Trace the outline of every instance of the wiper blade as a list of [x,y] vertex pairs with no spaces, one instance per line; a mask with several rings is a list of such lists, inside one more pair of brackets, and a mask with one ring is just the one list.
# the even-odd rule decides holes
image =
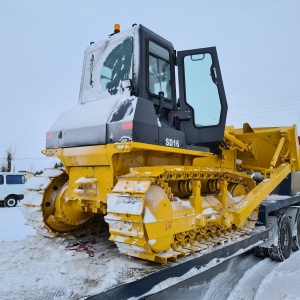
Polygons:
[[93,89],[93,82],[94,84],[93,80],[93,76],[92,78],[93,72],[94,57],[94,54],[92,54],[90,61],[90,85]]

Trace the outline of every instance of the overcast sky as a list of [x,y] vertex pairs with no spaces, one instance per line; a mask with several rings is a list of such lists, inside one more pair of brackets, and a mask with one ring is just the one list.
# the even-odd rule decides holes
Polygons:
[[15,170],[25,169],[35,171],[54,164],[52,159],[45,159],[40,152],[45,146],[45,135],[60,113],[77,105],[79,92],[84,51],[91,41],[97,42],[107,37],[113,30],[113,25],[118,22],[123,30],[128,29],[134,23],[140,23],[172,42],[176,50],[185,50],[213,46],[217,48],[229,108],[227,124],[240,128],[245,121],[256,127],[297,125],[300,133],[300,41],[299,37],[300,25],[300,1],[292,0],[206,1],[201,0],[169,1],[157,0],[145,1],[139,0],[115,1],[85,0],[8,0],[0,0],[0,80],[1,126],[0,157],[4,158],[7,148],[12,147],[16,150]]

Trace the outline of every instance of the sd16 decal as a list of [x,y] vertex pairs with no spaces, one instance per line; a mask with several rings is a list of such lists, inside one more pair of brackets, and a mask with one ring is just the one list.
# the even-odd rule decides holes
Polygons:
[[180,145],[179,140],[168,138],[166,138],[165,142],[166,146],[175,147],[179,147]]

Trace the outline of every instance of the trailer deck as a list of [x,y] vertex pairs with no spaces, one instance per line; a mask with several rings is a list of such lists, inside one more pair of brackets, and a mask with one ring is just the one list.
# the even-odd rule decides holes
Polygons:
[[247,251],[254,247],[259,245],[269,238],[269,229],[263,226],[259,226],[249,234],[232,237],[228,236],[228,240],[217,246],[211,247],[207,246],[207,248],[193,254],[191,254],[184,259],[180,259],[175,262],[170,262],[166,265],[160,265],[159,269],[142,277],[135,281],[121,284],[98,294],[88,296],[87,299],[94,300],[119,299],[117,300],[128,299],[134,297],[134,299],[144,299],[147,295],[151,295],[163,289],[159,287],[159,283],[172,279],[172,283],[175,284],[181,281],[198,274],[231,258]]

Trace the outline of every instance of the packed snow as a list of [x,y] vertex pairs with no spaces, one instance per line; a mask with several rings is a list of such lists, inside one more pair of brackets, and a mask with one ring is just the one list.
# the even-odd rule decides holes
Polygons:
[[90,257],[87,252],[77,252],[74,247],[66,248],[66,244],[73,243],[73,239],[67,240],[61,238],[51,239],[36,235],[33,229],[25,224],[25,220],[21,212],[21,204],[13,208],[0,207],[0,299],[10,300],[15,299],[54,299],[58,300],[69,299],[81,299],[86,296],[96,294],[124,281],[133,281],[135,277],[145,273],[144,269],[146,262],[134,260],[119,253],[114,243],[109,241],[107,236],[100,236],[96,238],[96,243],[90,245],[89,250],[94,251],[94,257]]
[[253,299],[257,300],[261,299],[284,300],[292,300],[300,299],[300,251],[292,254],[290,258],[281,263],[275,262],[268,258],[261,261],[246,272],[239,282],[234,288],[228,300],[235,300],[250,299],[245,297],[243,292],[245,286],[254,279],[256,278],[256,274],[262,272],[268,265],[271,261],[273,267],[265,276],[256,288],[257,290]]
[[[26,225],[21,210],[22,203],[13,208],[0,207],[0,299],[10,300],[15,299],[82,299],[86,296],[95,294],[123,281],[132,281],[139,277],[149,267],[148,262],[120,255],[114,243],[108,241],[108,236],[100,236],[96,238],[96,243],[91,245],[94,252],[94,257],[90,257],[87,252],[78,252],[64,247],[73,240],[66,241],[60,238],[54,239],[44,238],[36,235],[33,229]],[[291,257],[282,263],[272,262],[269,258],[259,260],[240,276],[237,282],[228,293],[230,298],[221,296],[219,299],[270,299],[274,300],[289,299],[300,299],[300,251],[292,253]],[[178,278],[174,278],[157,286],[152,290],[156,292],[178,282]],[[194,287],[184,292],[185,298],[193,295],[198,290]],[[228,266],[227,273],[216,275],[215,280],[219,282],[220,276],[230,277],[231,270]],[[213,289],[215,283],[213,279],[210,284],[212,288],[206,287],[211,294]],[[197,273],[194,269],[182,279]],[[206,297],[198,299],[210,299]],[[245,294],[247,290],[251,291]]]

